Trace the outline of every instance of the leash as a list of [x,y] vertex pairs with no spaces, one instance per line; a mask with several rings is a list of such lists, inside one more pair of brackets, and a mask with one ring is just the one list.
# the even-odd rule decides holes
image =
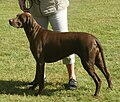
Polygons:
[[25,6],[28,10],[32,7],[33,3],[33,1],[31,0],[25,0]]
[[33,3],[33,2],[38,5],[40,5],[40,0],[25,0],[25,5],[27,9],[30,9],[32,7]]
[[40,2],[41,4],[40,0],[25,0],[25,4],[27,9],[29,10],[33,5],[33,2],[38,5],[39,5],[39,10],[42,16],[43,16],[40,6]]

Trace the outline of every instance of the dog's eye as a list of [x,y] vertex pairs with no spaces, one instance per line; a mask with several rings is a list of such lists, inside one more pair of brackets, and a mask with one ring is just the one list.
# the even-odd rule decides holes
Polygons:
[[19,22],[17,22],[18,26],[20,26],[22,24]]
[[22,22],[23,20],[24,19],[20,16],[19,15],[18,20]]
[[19,21],[21,18],[21,16],[18,16]]

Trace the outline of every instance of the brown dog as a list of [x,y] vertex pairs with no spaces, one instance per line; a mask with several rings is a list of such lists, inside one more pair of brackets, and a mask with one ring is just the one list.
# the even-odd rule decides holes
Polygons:
[[30,44],[30,48],[33,55],[36,61],[36,73],[34,81],[32,82],[33,86],[30,88],[34,89],[39,83],[39,90],[36,95],[40,94],[42,90],[44,87],[44,66],[46,62],[54,62],[66,57],[69,55],[74,53],[78,55],[81,59],[82,64],[84,68],[93,79],[96,85],[96,90],[94,96],[98,96],[100,90],[101,84],[101,80],[98,76],[95,71],[94,66],[95,65],[99,68],[106,78],[108,83],[108,87],[112,89],[112,84],[110,76],[106,68],[105,61],[102,49],[100,43],[97,38],[90,34],[83,32],[55,32],[48,30],[42,28],[33,18],[29,13],[21,13],[23,14],[18,14],[16,18],[12,19],[9,20],[10,25],[14,27],[20,28],[24,28],[25,31]]

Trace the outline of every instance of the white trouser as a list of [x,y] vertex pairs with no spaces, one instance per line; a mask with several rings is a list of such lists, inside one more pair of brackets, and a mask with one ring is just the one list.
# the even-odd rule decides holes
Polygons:
[[[50,26],[51,24],[53,30],[55,31],[64,32],[68,32],[68,28],[67,13],[67,9],[59,11],[57,13],[49,16],[46,16],[34,17],[39,24],[46,29],[48,28],[48,24],[50,23]],[[73,53],[72,55],[70,55],[67,57],[63,59],[63,63],[66,64],[73,64],[75,61],[75,57]]]

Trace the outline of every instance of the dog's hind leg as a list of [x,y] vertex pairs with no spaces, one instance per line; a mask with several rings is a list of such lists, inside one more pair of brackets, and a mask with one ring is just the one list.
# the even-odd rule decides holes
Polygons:
[[99,51],[99,54],[97,54],[95,61],[95,65],[99,68],[104,75],[107,80],[108,84],[108,87],[112,89],[112,84],[109,72],[108,71],[105,64],[105,60],[104,62]]
[[86,61],[81,60],[84,68],[93,79],[96,85],[96,90],[94,96],[98,96],[100,90],[101,84],[101,80],[96,73],[94,68],[94,64],[91,63]]

